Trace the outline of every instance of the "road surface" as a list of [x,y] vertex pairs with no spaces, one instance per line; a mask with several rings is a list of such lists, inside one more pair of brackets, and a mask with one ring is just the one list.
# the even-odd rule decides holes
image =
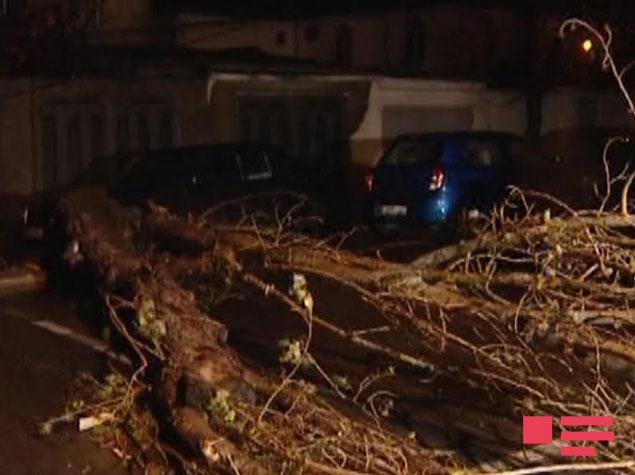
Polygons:
[[[84,371],[99,372],[105,368],[105,358],[83,341],[84,334],[81,323],[74,317],[72,305],[61,298],[43,293],[0,298],[0,472],[4,475],[55,475],[59,474],[80,475],[122,475],[127,473],[113,453],[98,447],[87,434],[78,434],[72,427],[55,433],[45,438],[38,437],[35,432],[36,424],[63,411],[67,390],[77,374]],[[69,329],[77,338],[56,335],[35,325],[36,321],[55,323],[58,330],[62,328]]]

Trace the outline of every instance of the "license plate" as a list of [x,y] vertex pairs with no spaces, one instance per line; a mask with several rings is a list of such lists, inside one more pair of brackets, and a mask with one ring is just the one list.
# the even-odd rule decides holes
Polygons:
[[379,207],[379,214],[385,216],[405,216],[407,213],[407,206],[399,205],[384,205]]

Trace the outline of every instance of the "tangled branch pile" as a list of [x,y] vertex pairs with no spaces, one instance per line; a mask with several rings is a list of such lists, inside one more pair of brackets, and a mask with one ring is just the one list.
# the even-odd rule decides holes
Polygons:
[[439,473],[500,470],[561,461],[557,446],[522,447],[520,434],[522,414],[615,415],[615,441],[597,446],[599,461],[624,470],[633,466],[635,431],[632,395],[635,382],[635,313],[635,224],[630,216],[601,212],[535,212],[520,192],[479,229],[478,238],[426,254],[410,264],[394,264],[340,250],[333,242],[293,233],[290,215],[264,223],[255,219],[229,225],[208,217],[206,221],[184,220],[152,205],[142,216],[121,207],[97,189],[83,189],[71,194],[64,202],[70,244],[64,258],[84,279],[96,283],[108,314],[134,360],[134,367],[114,389],[91,390],[69,413],[98,428],[106,441],[131,463],[151,473],[169,473],[172,467],[186,473]]
[[[626,168],[617,177],[610,177],[607,154],[614,140],[605,149],[606,188],[599,211],[580,213],[547,196],[516,193],[474,232],[479,237],[425,254],[409,264],[395,264],[342,251],[337,240],[322,240],[296,232],[301,202],[271,216],[246,210],[250,198],[214,207],[197,220],[177,217],[152,204],[143,213],[127,210],[96,188],[75,190],[63,203],[66,226],[64,261],[85,281],[97,288],[104,308],[131,359],[131,367],[114,366],[117,372],[101,382],[87,376],[64,416],[43,426],[46,433],[54,422],[79,419],[81,429],[91,429],[133,467],[148,473],[251,473],[400,474],[496,471],[539,465],[513,474],[561,469],[558,445],[522,447],[520,430],[522,414],[615,415],[615,441],[598,444],[596,464],[569,465],[565,468],[620,473],[635,472],[635,425],[633,396],[635,381],[635,221],[629,214],[628,190],[635,178]],[[602,34],[580,19],[565,21],[561,34],[569,28],[585,28],[598,39],[604,52],[603,67],[612,72],[633,113],[633,103],[622,81],[631,64],[620,70],[611,56],[612,32],[607,26]],[[624,182],[620,213],[610,210],[613,186]],[[274,197],[267,209],[277,210]],[[226,222],[221,216],[240,217]]]

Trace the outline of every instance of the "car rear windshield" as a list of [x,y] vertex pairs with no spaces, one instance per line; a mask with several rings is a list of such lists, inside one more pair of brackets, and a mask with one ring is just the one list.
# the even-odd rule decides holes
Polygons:
[[409,139],[400,141],[393,147],[385,158],[384,163],[388,165],[404,166],[413,165],[431,165],[439,161],[443,152],[443,146],[441,140],[429,139],[423,139],[411,140]]
[[475,165],[489,167],[499,165],[503,157],[504,152],[502,143],[492,140],[474,139],[467,142],[464,149],[464,156],[469,162]]

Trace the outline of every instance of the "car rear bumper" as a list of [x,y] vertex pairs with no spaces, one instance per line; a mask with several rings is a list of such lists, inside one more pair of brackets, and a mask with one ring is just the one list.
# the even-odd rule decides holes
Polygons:
[[444,190],[440,190],[432,195],[414,203],[386,203],[378,197],[371,200],[370,212],[373,222],[398,223],[403,223],[407,222],[433,225],[447,223],[451,218],[454,211],[454,200],[452,196]]

